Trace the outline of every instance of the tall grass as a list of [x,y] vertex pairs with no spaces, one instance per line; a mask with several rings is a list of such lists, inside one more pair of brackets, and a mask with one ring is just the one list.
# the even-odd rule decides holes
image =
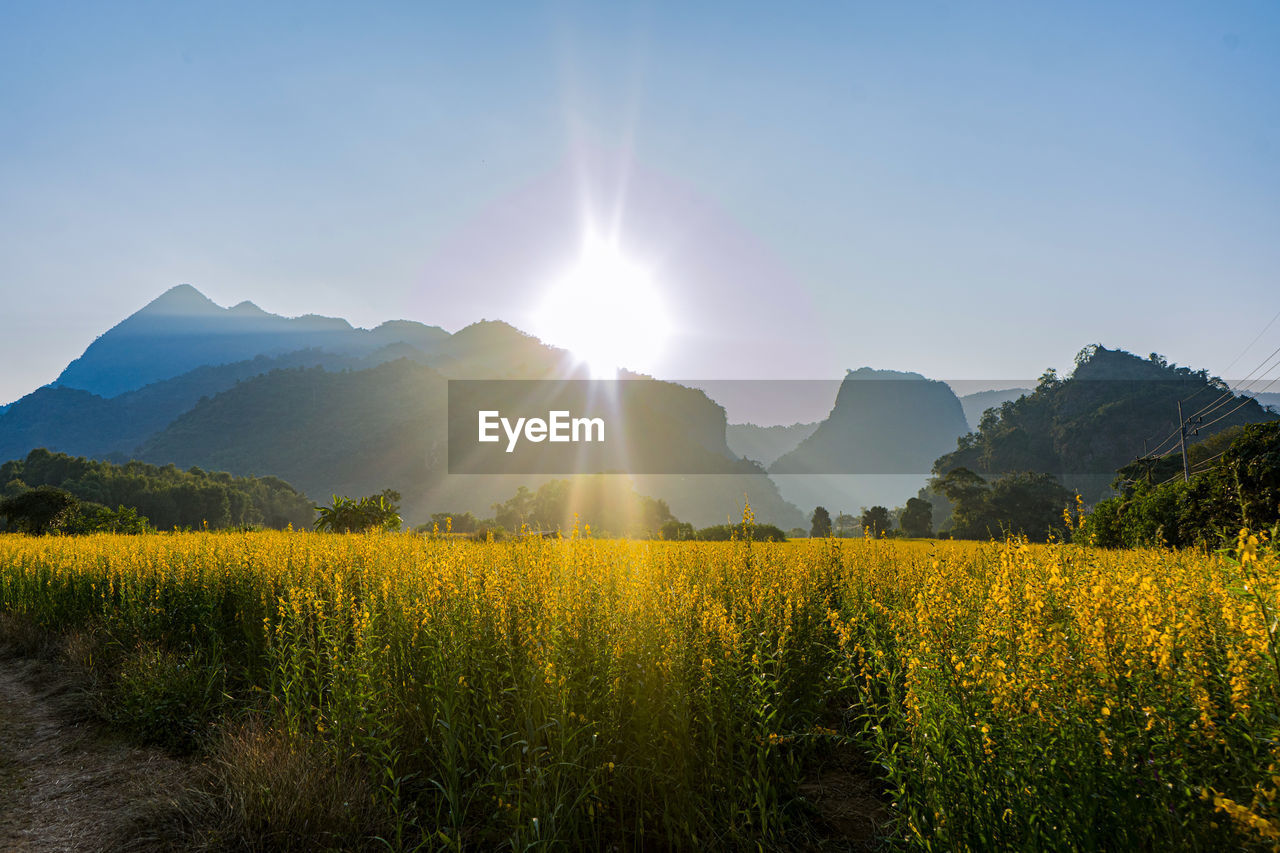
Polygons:
[[[1237,559],[1175,552],[1106,552],[1081,547],[867,541],[672,543],[528,539],[488,544],[400,535],[200,534],[40,539],[0,535],[0,608],[50,633],[78,630],[96,635],[118,718],[150,737],[217,755],[243,830],[281,844],[439,849],[784,847],[815,844],[821,817],[799,792],[817,757],[856,746],[884,784],[890,836],[922,848],[1088,849],[1270,847],[1276,836],[1278,672],[1272,616],[1280,574],[1274,556],[1243,541]],[[299,812],[293,792],[302,777],[322,814]]]

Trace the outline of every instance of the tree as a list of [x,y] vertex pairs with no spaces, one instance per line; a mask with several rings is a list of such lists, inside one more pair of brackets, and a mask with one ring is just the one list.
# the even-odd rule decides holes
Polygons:
[[[1114,486],[1123,494],[1096,504],[1078,538],[1104,546],[1129,546],[1215,547],[1234,538],[1241,528],[1265,529],[1280,520],[1280,422],[1243,426],[1229,433],[1222,433],[1196,445],[1191,453],[1191,466],[1211,465],[1184,483],[1180,475],[1180,460],[1174,460],[1171,473],[1157,468],[1160,477],[1168,473],[1167,481],[1153,486],[1151,473],[1137,463],[1121,468]],[[1208,453],[1227,438],[1232,439],[1224,451]]]
[[40,486],[0,500],[0,517],[6,519],[6,528],[35,535],[41,535],[60,530],[75,517],[79,504],[78,500],[67,491],[49,486]]
[[385,490],[379,494],[361,498],[357,500],[333,494],[331,506],[316,506],[318,516],[314,523],[315,530],[337,533],[365,532],[376,529],[394,531],[399,530],[402,524],[399,508],[400,494],[393,490]]
[[503,503],[496,503],[492,505],[495,520],[499,525],[508,530],[519,531],[524,524],[528,523],[533,524],[534,494],[527,486],[521,485],[514,496]]
[[1035,541],[1045,541],[1051,534],[1058,537],[1065,536],[1064,512],[1075,504],[1075,493],[1061,485],[1057,478],[1048,473],[1014,472],[998,478],[991,484],[988,511],[996,529],[1005,534],[1022,534]]
[[417,531],[429,533],[434,529],[444,532],[467,534],[475,532],[481,523],[470,511],[461,513],[445,512],[432,513],[430,523],[418,526]]
[[847,537],[853,535],[859,526],[859,520],[852,515],[845,513],[839,513],[835,519],[833,528],[834,534],[838,537]]
[[874,506],[863,511],[861,518],[861,523],[864,533],[879,538],[892,529],[892,523],[888,509],[883,506]]
[[957,538],[984,539],[1013,534],[1025,535],[1036,541],[1043,541],[1051,534],[1061,536],[1064,532],[1063,511],[1074,504],[1075,494],[1061,485],[1053,475],[1045,473],[1014,472],[1003,475],[990,483],[966,468],[957,468],[931,482],[931,487],[955,503],[951,533]]
[[825,538],[831,534],[832,527],[832,523],[830,515],[827,509],[822,506],[817,506],[814,511],[811,517],[811,523],[810,536],[817,538]]
[[945,497],[953,503],[951,534],[958,538],[977,538],[986,530],[987,520],[986,516],[989,487],[982,477],[965,467],[958,467],[930,482],[930,488]]
[[92,533],[141,534],[147,532],[151,529],[147,519],[139,514],[135,508],[120,505],[114,510],[97,503],[82,502],[64,528],[68,533]]
[[225,473],[203,471],[197,468],[184,471],[172,465],[156,466],[134,461],[121,464],[75,457],[38,448],[30,452],[26,458],[0,463],[0,482],[3,486],[3,497],[15,497],[32,487],[49,486],[66,491],[85,505],[132,508],[157,529],[200,528],[205,521],[211,527],[243,527],[261,525],[277,528],[309,526],[314,518],[313,501],[276,477],[234,477]]
[[932,526],[932,505],[929,501],[916,497],[911,497],[907,502],[905,507],[900,516],[900,526],[904,534],[909,537],[918,538],[929,537],[933,535]]
[[665,522],[662,526],[660,532],[661,538],[665,540],[672,541],[690,540],[695,538],[695,531],[693,525],[687,522],[681,522],[673,518]]

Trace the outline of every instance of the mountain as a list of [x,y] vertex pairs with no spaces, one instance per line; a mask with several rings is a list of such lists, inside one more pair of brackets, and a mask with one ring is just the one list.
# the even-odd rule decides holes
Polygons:
[[1280,392],[1254,392],[1244,391],[1242,393],[1255,399],[1263,406],[1274,410],[1280,413]]
[[832,411],[795,449],[781,456],[767,468],[786,498],[803,507],[822,505],[834,510],[849,511],[877,504],[895,506],[914,496],[938,455],[954,445],[968,430],[961,402],[947,384],[914,373],[864,368],[848,371],[839,388]]
[[428,353],[450,338],[443,329],[405,321],[386,323],[373,330],[355,329],[345,320],[309,315],[291,319],[269,313],[246,301],[230,308],[219,307],[191,285],[177,285],[97,338],[80,357],[71,362],[52,384],[58,387],[81,389],[107,398],[185,373],[198,367],[246,361],[261,355],[276,355],[308,349],[321,349],[335,354],[365,355],[391,344],[404,343]]
[[733,453],[739,456],[756,461],[767,467],[784,454],[794,449],[817,429],[819,422],[786,425],[760,426],[750,423],[728,424],[726,438],[729,446]]
[[[565,473],[468,475],[448,473],[448,376],[442,371],[404,358],[363,370],[334,373],[318,367],[273,371],[247,380],[222,393],[203,400],[143,444],[137,455],[147,462],[251,474],[270,473],[298,486],[312,496],[369,494],[391,487],[402,493],[405,520],[416,523],[441,510],[488,515],[492,504],[509,498],[520,485],[534,486]],[[692,470],[721,472],[700,475],[638,474],[631,477],[644,494],[666,500],[679,518],[705,526],[740,514],[744,496],[761,520],[794,526],[802,521],[799,512],[782,499],[762,468],[733,458],[724,440],[724,410],[699,392],[669,382],[635,380],[647,393],[642,420],[631,423],[630,457],[638,465],[662,457],[676,458]],[[529,350],[514,369],[525,374],[540,360],[555,361],[550,355]],[[499,336],[492,345],[516,344],[502,328],[490,326],[485,333]]]
[[800,446],[778,458],[768,469],[775,474],[910,474],[928,471],[939,451],[952,445],[968,428],[959,400],[947,384],[917,374],[865,368],[849,371],[839,389],[832,412]]
[[933,469],[940,475],[962,466],[986,477],[1019,470],[1055,474],[1091,502],[1111,494],[1110,484],[1119,468],[1148,453],[1168,454],[1177,450],[1178,403],[1196,431],[1188,437],[1193,443],[1240,424],[1275,420],[1279,416],[1247,397],[1233,394],[1222,380],[1209,376],[1206,371],[1175,366],[1156,354],[1144,359],[1122,350],[1093,345],[1080,351],[1073,374],[1064,379],[1049,371],[1033,392],[1001,407],[996,416],[962,439],[955,450],[938,458]]
[[237,382],[275,369],[320,366],[330,370],[365,367],[398,354],[397,348],[389,347],[363,358],[335,355],[312,349],[275,357],[259,356],[250,360],[224,365],[199,367],[187,373],[109,398],[82,390],[52,385],[40,388],[0,411],[0,460],[20,458],[35,447],[96,458],[132,454],[138,445],[196,404],[202,397],[213,396],[234,386]]
[[989,409],[997,409],[1004,403],[1032,393],[1032,389],[1022,388],[1011,388],[978,392],[959,397],[970,431],[978,429],[983,413]]

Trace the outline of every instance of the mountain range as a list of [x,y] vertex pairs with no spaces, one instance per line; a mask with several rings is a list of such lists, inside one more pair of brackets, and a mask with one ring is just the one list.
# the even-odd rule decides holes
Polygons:
[[[130,458],[160,464],[281,477],[319,500],[330,494],[371,494],[391,487],[401,492],[406,520],[417,522],[440,510],[483,514],[522,485],[535,487],[552,475],[449,475],[447,462],[446,402],[449,379],[580,379],[586,376],[568,353],[548,346],[504,323],[485,320],[455,332],[399,320],[366,331],[329,317],[275,317],[248,303],[223,309],[186,284],[170,290],[98,338],[53,382],[0,411],[0,459],[21,457],[34,447],[121,462]],[[664,452],[686,461],[703,475],[651,474],[634,476],[637,488],[665,500],[679,517],[703,525],[738,517],[747,499],[760,519],[790,527],[803,523],[802,512],[782,499],[761,466],[740,459],[725,443],[725,411],[700,391],[627,373],[624,378],[653,383],[643,429],[636,430],[637,454]],[[665,444],[642,444],[657,435]]]
[[[171,289],[93,341],[53,382],[0,409],[0,460],[22,458],[35,447],[109,461],[139,461],[285,479],[318,501],[331,494],[364,495],[391,488],[401,492],[406,521],[420,523],[436,512],[469,512],[481,516],[517,491],[572,472],[449,474],[447,409],[449,380],[571,380],[587,378],[573,357],[501,321],[481,321],[454,332],[402,319],[362,330],[340,319],[313,316],[285,319],[248,303],[221,308],[188,284]],[[625,372],[620,378],[645,382],[646,400],[623,427],[638,460],[678,460],[677,469],[636,469],[614,461],[579,473],[628,470],[639,493],[666,500],[675,516],[702,526],[738,519],[747,500],[760,520],[788,528],[805,525],[809,510],[820,503],[836,513],[878,504],[895,507],[917,492],[929,475],[964,466],[988,477],[1016,469],[1054,472],[1092,499],[1105,495],[1113,473],[1165,435],[1178,399],[1221,399],[1225,404],[1209,412],[1193,442],[1228,426],[1278,417],[1259,403],[1274,402],[1264,389],[1257,401],[1234,397],[1224,383],[1201,372],[1096,346],[1083,351],[1070,378],[1047,374],[1035,389],[1009,388],[957,397],[949,385],[918,374],[863,368],[846,372],[826,419],[786,426],[728,425],[724,409],[701,390]]]

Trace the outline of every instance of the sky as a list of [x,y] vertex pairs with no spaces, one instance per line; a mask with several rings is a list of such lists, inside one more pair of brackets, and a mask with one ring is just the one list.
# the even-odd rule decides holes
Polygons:
[[1070,365],[1076,352],[1092,342],[1241,376],[1280,342],[1280,323],[1242,353],[1280,305],[1280,8],[1275,3],[518,3],[7,3],[0,7],[0,404],[50,381],[98,335],[173,285],[189,282],[222,306],[249,300],[274,313],[339,315],[362,327],[407,318],[455,330],[485,317],[532,330],[549,291],[574,265],[588,232],[605,232],[664,297],[672,334],[636,368],[671,379],[829,379],[862,365],[1009,386]]

